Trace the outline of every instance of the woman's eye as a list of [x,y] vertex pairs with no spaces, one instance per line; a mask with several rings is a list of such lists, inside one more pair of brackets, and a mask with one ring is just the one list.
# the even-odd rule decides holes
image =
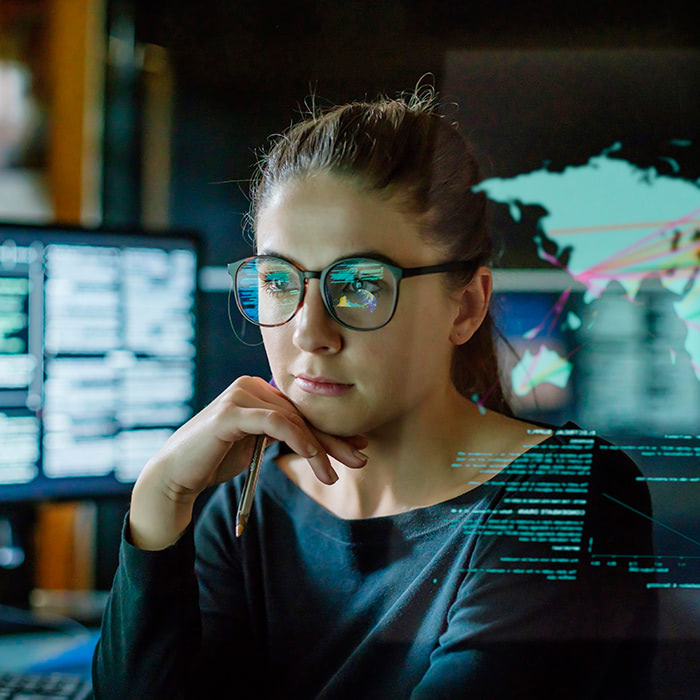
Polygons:
[[363,279],[356,279],[348,285],[350,291],[366,291],[375,294],[381,291],[381,285],[377,282],[369,280]]
[[284,280],[277,278],[268,278],[262,280],[262,286],[265,291],[270,294],[279,294],[290,291],[290,284],[288,280]]

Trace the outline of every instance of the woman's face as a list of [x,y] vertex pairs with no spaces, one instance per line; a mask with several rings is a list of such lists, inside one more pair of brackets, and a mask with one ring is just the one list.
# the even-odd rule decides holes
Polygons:
[[[363,434],[391,424],[399,428],[407,414],[424,412],[435,420],[434,409],[453,387],[448,374],[452,347],[449,337],[453,322],[459,311],[459,303],[449,299],[441,281],[442,273],[404,279],[401,283],[397,309],[392,319],[385,327],[370,331],[355,331],[341,326],[328,313],[323,302],[318,279],[310,279],[302,307],[289,322],[281,326],[261,329],[268,360],[277,385],[315,428],[337,435]],[[416,221],[390,202],[362,191],[339,177],[320,174],[282,184],[273,192],[258,215],[256,231],[258,254],[280,255],[306,270],[320,270],[339,259],[375,251],[392,259],[400,268],[444,263],[445,257],[419,239]],[[296,376],[326,377],[353,386],[341,396],[324,396],[305,392]]]

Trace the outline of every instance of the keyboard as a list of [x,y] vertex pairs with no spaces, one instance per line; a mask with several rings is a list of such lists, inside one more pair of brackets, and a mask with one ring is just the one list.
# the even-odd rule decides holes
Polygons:
[[85,700],[92,697],[90,682],[80,676],[64,673],[37,674],[26,672],[19,673],[9,672],[0,672],[0,700]]

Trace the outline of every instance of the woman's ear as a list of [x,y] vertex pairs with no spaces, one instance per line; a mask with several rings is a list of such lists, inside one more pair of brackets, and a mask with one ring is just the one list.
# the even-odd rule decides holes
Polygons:
[[449,339],[456,345],[460,345],[468,341],[475,333],[483,321],[488,311],[493,285],[491,270],[487,267],[481,266],[476,271],[471,281],[463,290],[459,298],[459,311],[453,323]]

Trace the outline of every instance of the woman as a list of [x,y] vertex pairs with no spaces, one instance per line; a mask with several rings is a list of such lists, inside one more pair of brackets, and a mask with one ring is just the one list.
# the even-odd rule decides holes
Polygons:
[[[476,162],[455,128],[432,111],[432,98],[343,105],[309,117],[278,138],[264,160],[253,194],[251,218],[257,255],[230,266],[240,310],[261,328],[274,383],[243,375],[179,430],[147,464],[135,485],[116,577],[94,663],[95,696],[107,698],[242,697],[454,698],[645,697],[656,602],[642,585],[616,569],[595,567],[587,545],[638,552],[651,552],[650,522],[631,511],[650,512],[649,496],[632,461],[569,422],[563,430],[514,418],[500,388],[490,317],[492,243],[485,222],[485,199],[471,190],[479,178]],[[250,520],[240,539],[235,534],[235,516],[246,469],[258,434],[269,438]],[[191,513],[197,496],[214,484],[222,484],[207,503],[194,532]],[[621,510],[612,497],[631,506]]]

